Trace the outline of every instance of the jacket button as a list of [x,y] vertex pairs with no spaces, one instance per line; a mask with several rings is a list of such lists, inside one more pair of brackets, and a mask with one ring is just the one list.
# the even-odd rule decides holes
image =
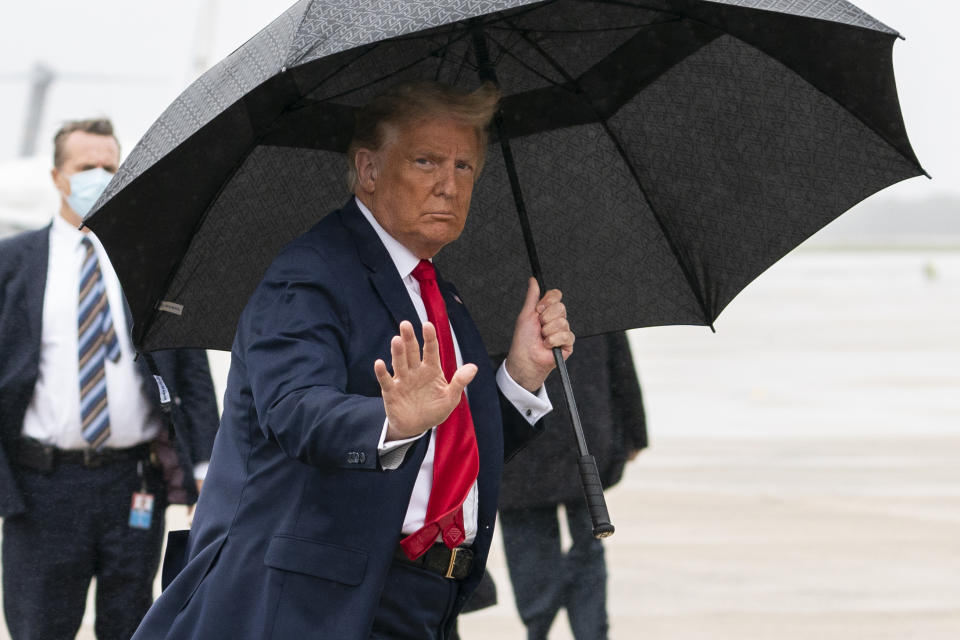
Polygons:
[[347,457],[347,462],[350,464],[361,464],[365,462],[366,457],[364,452],[348,452]]

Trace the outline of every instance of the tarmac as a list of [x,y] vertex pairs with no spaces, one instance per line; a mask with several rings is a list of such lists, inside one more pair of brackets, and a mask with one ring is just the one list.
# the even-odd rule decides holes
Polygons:
[[[901,253],[793,255],[752,284],[718,320],[716,336],[702,328],[646,329],[630,333],[647,405],[651,445],[629,468],[622,482],[606,494],[616,533],[606,541],[611,635],[614,640],[958,640],[960,624],[960,254]],[[499,590],[499,605],[460,618],[463,640],[520,639],[526,637],[515,610],[499,538],[488,563]],[[552,628],[550,640],[572,639],[562,613]],[[185,524],[183,508],[168,510],[171,527]],[[78,639],[93,639],[90,608]]]
[[[635,462],[625,481],[606,495],[617,533],[605,543],[609,570],[609,606],[612,638],[656,640],[786,639],[957,640],[960,632],[960,438],[932,438],[859,440],[763,439],[722,440],[663,437]],[[500,604],[490,609],[460,617],[460,630],[464,640],[526,637],[517,623],[502,553],[495,548],[490,567],[498,587]],[[565,620],[558,618],[549,637],[553,640],[572,639]]]
[[[703,439],[662,437],[632,465],[624,481],[606,495],[617,533],[606,541],[611,638],[655,640],[955,640],[960,637],[960,443],[960,438],[928,438],[856,440],[782,439]],[[489,566],[498,588],[499,603],[494,607],[460,617],[462,640],[521,639],[526,637],[514,606],[499,538],[492,550]],[[552,628],[550,640],[569,640],[573,637],[562,613]],[[185,509],[173,506],[167,513],[172,527],[185,524]],[[92,640],[92,616],[89,610],[79,639]]]

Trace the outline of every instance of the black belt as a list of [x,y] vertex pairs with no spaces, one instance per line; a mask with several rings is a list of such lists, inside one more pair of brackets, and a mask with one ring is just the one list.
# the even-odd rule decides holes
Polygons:
[[146,460],[150,459],[150,443],[145,443],[124,449],[105,448],[98,450],[89,449],[79,450],[70,450],[60,449],[52,445],[46,444],[34,439],[25,437],[20,439],[17,444],[13,460],[17,465],[35,470],[47,472],[52,471],[57,465],[64,464],[81,465],[88,468],[95,468],[121,461]]
[[449,579],[462,580],[470,575],[473,563],[473,551],[466,547],[457,547],[450,549],[440,542],[431,547],[421,556],[415,560],[410,560],[401,546],[397,546],[394,555],[394,561],[424,569]]

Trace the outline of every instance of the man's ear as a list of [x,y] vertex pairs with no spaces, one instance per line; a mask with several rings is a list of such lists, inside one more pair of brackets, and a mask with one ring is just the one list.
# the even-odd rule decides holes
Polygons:
[[60,171],[55,167],[50,170],[50,174],[54,184],[57,189],[62,195],[67,196],[71,193],[70,180]]
[[375,186],[378,174],[378,160],[376,152],[370,150],[365,148],[361,148],[356,151],[354,160],[357,172],[357,180],[358,188],[364,192],[371,193],[375,192]]

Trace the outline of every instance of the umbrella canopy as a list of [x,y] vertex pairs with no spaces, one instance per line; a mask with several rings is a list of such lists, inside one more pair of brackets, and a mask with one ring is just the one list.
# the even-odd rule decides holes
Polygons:
[[[344,151],[351,135],[355,108],[401,80],[430,79],[474,88],[485,56],[503,91],[501,119],[474,195],[471,215],[461,239],[437,257],[443,276],[457,283],[492,353],[505,352],[529,264],[507,169],[515,169],[546,285],[563,289],[577,334],[588,335],[636,327],[672,324],[709,324],[746,285],[796,245],[859,201],[894,182],[923,173],[909,144],[899,107],[890,57],[897,33],[844,0],[473,0],[460,3],[419,0],[302,0],[193,84],[166,110],[131,153],[86,223],[98,234],[115,265],[134,315],[134,342],[142,351],[182,346],[229,349],[241,309],[279,248],[346,200]],[[497,136],[510,141],[512,168],[497,150]]]

